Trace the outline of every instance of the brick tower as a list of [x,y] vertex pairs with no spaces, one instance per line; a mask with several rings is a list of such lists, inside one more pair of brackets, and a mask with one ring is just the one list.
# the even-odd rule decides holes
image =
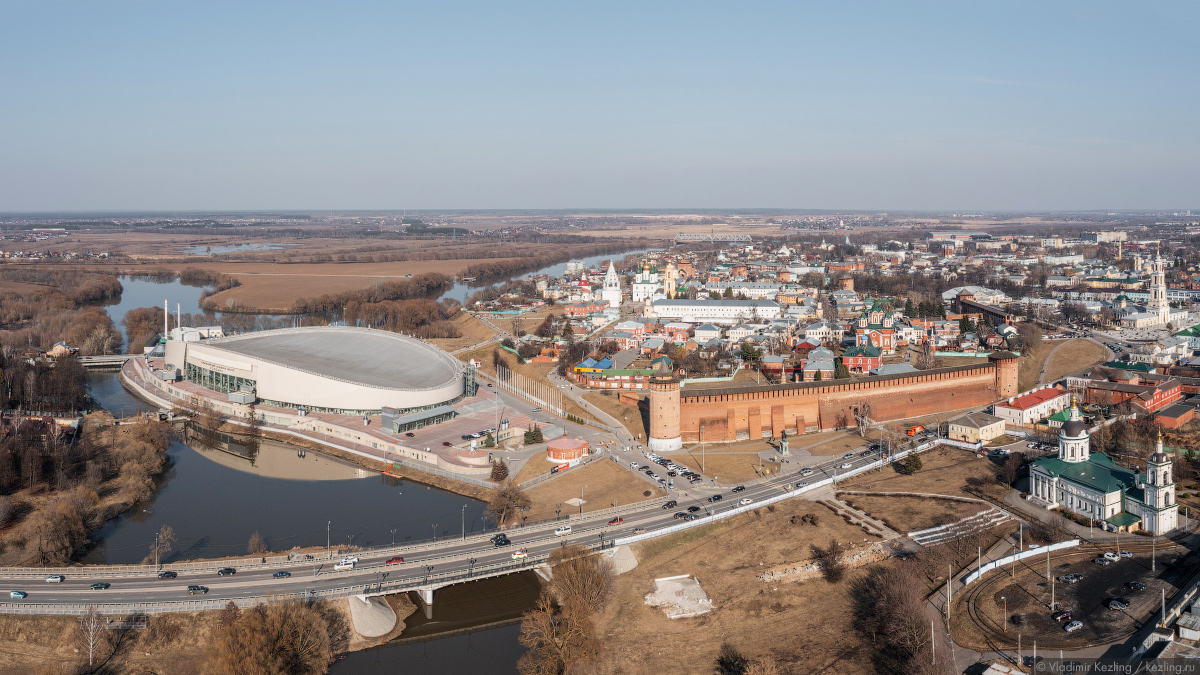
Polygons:
[[660,362],[659,371],[649,379],[649,395],[650,421],[648,444],[650,450],[656,452],[668,452],[682,449],[680,426],[680,382],[665,367],[665,362]]
[[995,364],[996,369],[995,374],[996,398],[1001,399],[1007,399],[1019,394],[1018,383],[1019,357],[1011,352],[994,352],[989,357],[989,361]]

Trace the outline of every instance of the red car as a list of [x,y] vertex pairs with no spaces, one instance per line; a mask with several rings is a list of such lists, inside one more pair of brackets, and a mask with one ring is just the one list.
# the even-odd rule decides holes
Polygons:
[[621,524],[624,522],[622,517],[619,517],[619,516],[614,518],[607,523],[610,525],[616,525]]
[[385,565],[402,564],[404,561],[403,557],[399,556],[395,556],[385,561]]

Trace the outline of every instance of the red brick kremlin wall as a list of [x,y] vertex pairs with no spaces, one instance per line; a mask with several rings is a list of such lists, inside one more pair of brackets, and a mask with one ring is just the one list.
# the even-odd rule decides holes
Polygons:
[[837,428],[840,411],[853,423],[855,409],[869,401],[873,420],[880,421],[902,419],[981,406],[1016,394],[1017,357],[996,358],[978,365],[939,369],[909,374],[856,378],[851,380],[773,385],[763,387],[683,390],[680,400],[680,431],[683,442],[716,442],[763,437],[778,437],[784,429],[790,434]]

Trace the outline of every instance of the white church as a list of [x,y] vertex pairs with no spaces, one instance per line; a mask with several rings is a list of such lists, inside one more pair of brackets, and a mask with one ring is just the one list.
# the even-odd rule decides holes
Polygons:
[[609,267],[605,276],[602,289],[600,293],[600,300],[605,303],[611,308],[620,308],[622,301],[622,295],[620,279],[611,260]]
[[1178,507],[1172,475],[1172,461],[1163,451],[1160,431],[1155,453],[1148,459],[1145,474],[1118,465],[1104,452],[1090,452],[1090,435],[1076,405],[1072,400],[1069,420],[1064,423],[1058,433],[1059,448],[1057,458],[1047,457],[1034,460],[1030,467],[1030,500],[1049,509],[1059,508],[1092,520],[1105,529],[1113,531],[1131,531],[1142,530],[1155,534],[1164,534],[1178,527]]
[[1178,329],[1184,326],[1187,321],[1188,311],[1171,308],[1166,297],[1165,263],[1158,253],[1148,264],[1150,275],[1150,299],[1146,306],[1129,305],[1126,295],[1119,295],[1114,301],[1114,311],[1121,325],[1128,328],[1164,327],[1169,323]]

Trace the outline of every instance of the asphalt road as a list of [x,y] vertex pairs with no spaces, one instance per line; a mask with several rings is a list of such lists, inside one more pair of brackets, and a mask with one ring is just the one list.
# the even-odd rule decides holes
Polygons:
[[[781,494],[788,483],[818,481],[862,466],[875,460],[875,453],[863,457],[860,453],[849,459],[837,458],[815,468],[810,476],[799,477],[798,472],[774,476],[746,486],[745,490],[735,494],[730,488],[681,487],[673,497],[679,505],[668,509],[655,505],[622,514],[623,522],[609,524],[609,517],[570,517],[571,534],[561,537],[553,535],[553,524],[511,528],[506,531],[512,544],[505,547],[494,547],[487,534],[460,539],[450,539],[435,548],[400,547],[357,553],[360,560],[354,570],[337,572],[332,569],[338,558],[249,567],[229,576],[218,576],[215,568],[180,571],[177,579],[160,580],[153,571],[124,573],[101,572],[82,566],[67,575],[62,583],[46,583],[46,573],[30,567],[28,572],[0,574],[0,592],[18,590],[29,593],[24,601],[0,597],[0,605],[101,603],[138,605],[203,599],[209,601],[337,589],[361,585],[366,592],[370,586],[407,581],[406,586],[417,587],[428,579],[437,586],[439,575],[471,573],[481,577],[490,573],[488,567],[508,567],[515,564],[511,554],[521,549],[529,554],[524,567],[529,567],[565,542],[576,542],[591,546],[634,533],[634,529],[654,530],[681,522],[675,515],[693,505],[701,516],[714,509],[722,511],[736,507],[741,499],[760,500]],[[187,585],[205,585],[210,591],[204,596],[187,594]],[[112,584],[108,590],[90,590],[90,584],[103,581]],[[399,555],[405,559],[401,564],[385,565],[384,560]],[[271,575],[283,569],[292,575],[278,580]],[[665,473],[666,469],[643,459],[642,464],[648,464]],[[723,499],[710,503],[709,497],[719,494]]]

